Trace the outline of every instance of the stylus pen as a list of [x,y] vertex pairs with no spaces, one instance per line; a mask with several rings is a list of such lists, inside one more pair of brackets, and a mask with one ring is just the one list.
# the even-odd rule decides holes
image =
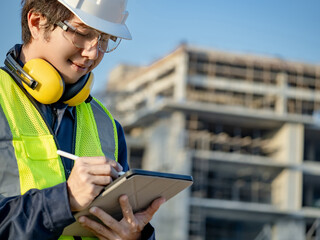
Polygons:
[[[57,150],[57,154],[59,155],[75,161],[76,160],[80,157],[77,156],[72,154],[61,150]],[[119,172],[118,173],[119,177],[120,176],[124,174],[126,172],[121,171]]]

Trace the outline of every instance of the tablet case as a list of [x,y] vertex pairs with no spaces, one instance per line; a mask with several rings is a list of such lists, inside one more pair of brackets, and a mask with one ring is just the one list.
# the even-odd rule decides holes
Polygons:
[[[118,198],[125,193],[128,197],[134,213],[146,209],[152,201],[161,196],[166,198],[167,201],[174,196],[192,184],[193,180],[191,176],[185,175],[148,171],[139,169],[131,169],[106,187],[104,191],[98,196],[88,208],[74,215],[77,220],[81,216],[86,215],[98,221],[100,221],[90,214],[88,210],[93,206],[99,207],[105,210],[109,214],[118,220],[122,220],[122,213]],[[82,227],[77,221],[64,229],[63,235],[70,236],[75,236],[90,237],[94,236],[91,232]]]

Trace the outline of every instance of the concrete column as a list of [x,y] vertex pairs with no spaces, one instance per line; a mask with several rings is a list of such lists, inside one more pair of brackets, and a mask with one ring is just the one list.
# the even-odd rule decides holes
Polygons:
[[302,182],[302,174],[297,171],[287,170],[283,170],[276,179],[272,182],[272,200],[273,204],[283,210],[288,210],[293,211],[301,209],[301,204],[302,198],[301,200]]
[[302,198],[301,200],[302,192],[302,175],[301,171],[294,169],[302,163],[303,159],[303,149],[304,129],[302,124],[295,124],[287,123],[282,126],[274,136],[271,142],[275,146],[277,146],[277,152],[272,156],[276,161],[284,163],[286,167],[277,177],[272,184],[272,196],[273,204],[284,210],[299,210],[301,207]]
[[[272,157],[278,162],[283,163],[285,167],[272,183],[272,201],[274,205],[285,211],[297,211],[301,209],[302,201],[302,173],[297,167],[302,164],[303,158],[304,125],[300,124],[286,123],[277,131],[272,139],[271,144],[273,147],[277,147],[277,151]],[[273,228],[273,235],[272,240],[289,240],[293,239],[298,240],[305,240],[305,224],[303,220],[288,217],[288,218],[277,220]]]
[[187,83],[188,59],[188,55],[186,51],[183,50],[185,49],[181,49],[181,54],[177,60],[176,69],[175,84],[174,99],[180,101],[184,101],[186,98],[186,89]]
[[297,219],[280,219],[274,224],[272,234],[272,240],[305,240],[305,224],[303,220]]
[[287,112],[287,92],[286,94],[287,88],[287,78],[288,78],[287,74],[283,73],[279,73],[276,78],[277,84],[277,86],[280,92],[279,93],[277,96],[277,102],[276,100],[275,110],[278,114],[283,115]]
[[[174,112],[169,118],[159,121],[147,130],[146,141],[147,145],[143,168],[158,171],[185,174],[190,174],[190,158],[185,149],[185,117],[183,113],[178,112]],[[157,239],[168,239],[173,240],[188,239],[189,219],[189,196],[191,188],[189,188],[181,192],[163,205],[153,218],[152,223],[156,228]]]

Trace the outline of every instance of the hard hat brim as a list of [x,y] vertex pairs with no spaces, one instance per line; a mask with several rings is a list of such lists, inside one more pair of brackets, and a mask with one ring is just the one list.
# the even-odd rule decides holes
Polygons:
[[130,40],[133,38],[132,37],[126,25],[124,24],[114,23],[89,14],[79,9],[74,8],[67,3],[63,0],[57,0],[61,3],[66,7],[85,24],[97,30],[102,32],[122,39]]

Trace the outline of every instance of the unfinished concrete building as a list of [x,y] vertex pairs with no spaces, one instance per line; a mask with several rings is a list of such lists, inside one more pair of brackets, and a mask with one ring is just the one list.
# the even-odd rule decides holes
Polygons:
[[120,65],[111,74],[104,100],[111,111],[125,128],[131,168],[142,168],[150,170],[189,174],[194,178],[193,186],[179,194],[164,205],[153,221],[157,229],[157,235],[159,240],[200,240],[204,239],[225,240],[311,240],[320,239],[320,82],[320,66],[286,61],[280,59],[221,52],[181,45],[173,52],[148,66],[140,67]]

